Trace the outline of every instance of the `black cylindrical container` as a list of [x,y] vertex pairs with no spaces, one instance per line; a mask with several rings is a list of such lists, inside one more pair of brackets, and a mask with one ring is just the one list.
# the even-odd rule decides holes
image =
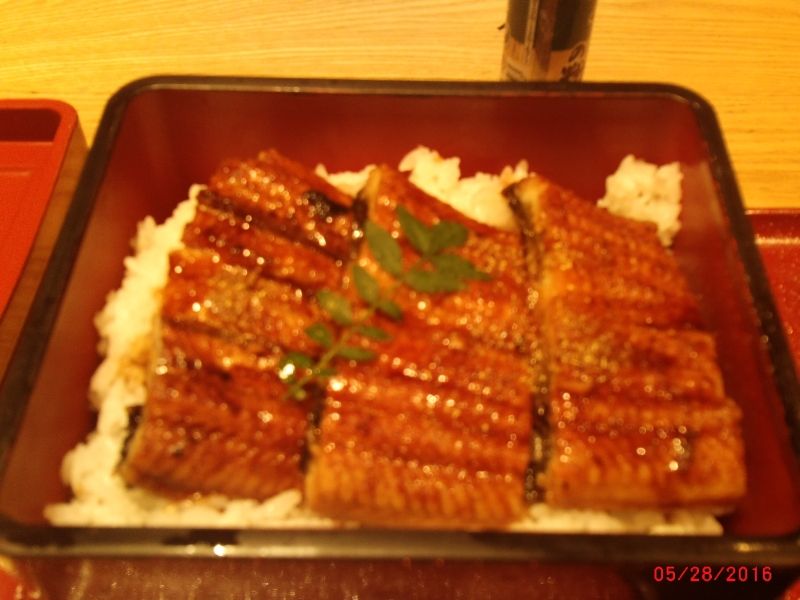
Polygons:
[[547,80],[576,81],[581,79],[585,63],[596,0],[509,0],[501,78],[508,80]]

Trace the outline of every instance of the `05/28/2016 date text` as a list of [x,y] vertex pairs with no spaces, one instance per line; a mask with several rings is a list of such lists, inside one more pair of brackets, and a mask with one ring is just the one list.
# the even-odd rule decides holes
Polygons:
[[743,566],[725,565],[721,566],[697,565],[686,566],[658,565],[652,569],[653,581],[657,583],[667,583],[682,582],[699,583],[722,582],[733,583],[756,582],[768,582],[772,580],[772,568],[768,566]]

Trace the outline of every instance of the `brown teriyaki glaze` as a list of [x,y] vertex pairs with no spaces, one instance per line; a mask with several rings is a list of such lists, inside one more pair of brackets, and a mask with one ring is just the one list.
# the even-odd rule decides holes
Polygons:
[[[518,232],[503,231],[474,222],[410,184],[404,175],[386,166],[375,168],[361,196],[368,206],[368,219],[397,237],[409,267],[417,256],[401,233],[395,210],[399,204],[428,226],[444,219],[461,223],[471,232],[467,243],[456,252],[490,275],[491,281],[472,282],[460,292],[432,295],[401,286],[393,297],[404,313],[402,324],[380,316],[380,326],[392,334],[392,341],[370,345],[378,354],[377,360],[343,369],[328,385],[318,440],[313,452],[305,488],[309,506],[320,513],[337,518],[385,526],[468,528],[501,527],[522,516],[525,510],[525,484],[530,453],[531,419],[530,393],[536,378],[530,363],[532,330],[526,305],[527,283],[521,241]],[[361,246],[357,261],[387,289],[394,281],[378,264],[367,245]],[[345,291],[355,303],[357,297],[346,279]]]
[[547,407],[552,451],[540,479],[547,502],[556,506],[600,509],[696,507],[731,508],[744,494],[746,482],[739,406],[726,395],[717,361],[714,337],[700,327],[698,306],[673,256],[660,245],[652,225],[631,221],[605,212],[543,179],[533,176],[508,190],[538,247],[540,278],[540,321],[549,377]]
[[286,386],[278,375],[281,358],[291,350],[316,355],[320,349],[305,333],[306,327],[326,319],[312,297],[318,289],[339,287],[356,239],[351,199],[302,166],[271,150],[248,162],[226,161],[199,197],[196,215],[183,234],[186,248],[173,252],[159,320],[147,402],[119,469],[129,483],[178,497],[201,493],[222,493],[232,497],[265,499],[281,491],[303,486],[303,465],[307,452],[309,422],[314,420],[314,397],[302,403],[285,400]]
[[[382,526],[483,529],[503,527],[524,515],[530,501],[544,501],[555,506],[600,509],[700,506],[730,507],[743,495],[745,483],[739,409],[724,391],[713,337],[702,329],[697,302],[671,254],[660,246],[653,227],[616,217],[535,176],[506,190],[521,231],[505,231],[477,223],[411,185],[403,174],[385,166],[375,168],[357,200],[347,197],[306,168],[270,150],[249,161],[226,161],[199,196],[196,216],[184,231],[185,248],[173,253],[159,321],[147,402],[119,469],[129,483],[181,498],[200,492],[261,499],[290,488],[303,489],[307,506],[324,516]],[[376,359],[359,363],[340,360],[326,387],[314,387],[303,402],[290,399],[278,374],[282,357],[294,350],[318,358],[323,349],[305,333],[311,324],[323,322],[336,331],[313,298],[320,289],[338,290],[355,308],[364,307],[348,270],[354,261],[373,276],[404,312],[400,322],[375,313],[375,324],[392,336],[388,341],[353,340],[374,352]],[[423,293],[396,283],[361,241],[366,218],[398,239],[406,269],[418,256],[402,232],[395,212],[400,205],[427,226],[448,219],[469,229],[468,242],[453,251],[491,277],[452,293]]]

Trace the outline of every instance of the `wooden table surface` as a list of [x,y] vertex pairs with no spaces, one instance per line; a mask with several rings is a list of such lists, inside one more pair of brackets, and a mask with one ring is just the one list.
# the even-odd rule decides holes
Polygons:
[[[153,74],[215,74],[306,77],[497,80],[499,74],[507,0],[304,0],[128,1],[121,0],[87,1],[0,0],[0,97],[61,98],[77,108],[87,139],[92,140],[105,101],[116,89],[132,79]],[[748,207],[800,206],[800,79],[797,75],[797,58],[800,54],[800,1],[786,0],[598,0],[585,80],[663,81],[688,86],[708,98],[718,113]]]
[[[0,98],[57,98],[76,107],[87,139],[92,140],[105,102],[114,91],[131,80],[156,73],[351,78],[498,80],[507,0],[209,0],[205,1],[123,0],[0,0]],[[739,178],[746,204],[750,207],[800,207],[800,82],[796,72],[800,51],[800,2],[796,0],[599,0],[584,79],[599,81],[658,81],[684,85],[704,95],[717,110]]]

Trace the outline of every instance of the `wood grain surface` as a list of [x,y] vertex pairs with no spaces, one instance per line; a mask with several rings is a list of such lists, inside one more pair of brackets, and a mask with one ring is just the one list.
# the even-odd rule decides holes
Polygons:
[[[216,74],[305,77],[498,80],[507,0],[293,0],[288,2],[243,0],[183,1],[0,0],[0,98],[59,98],[76,106],[87,138],[92,139],[105,102],[114,91],[132,79],[154,74]],[[706,97],[717,110],[748,207],[800,206],[800,78],[796,67],[800,49],[800,2],[792,0],[599,0],[585,76],[585,80],[660,81],[688,86]]]

